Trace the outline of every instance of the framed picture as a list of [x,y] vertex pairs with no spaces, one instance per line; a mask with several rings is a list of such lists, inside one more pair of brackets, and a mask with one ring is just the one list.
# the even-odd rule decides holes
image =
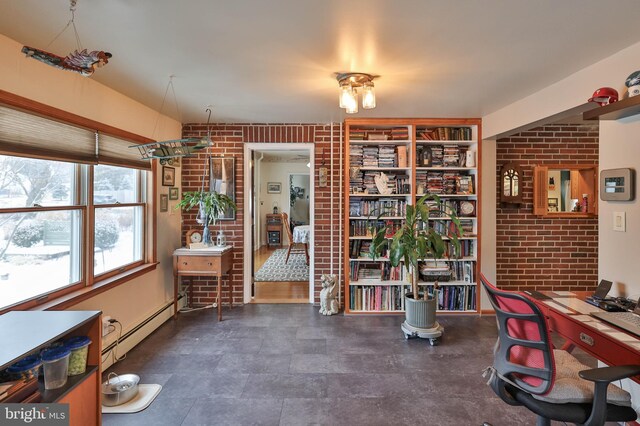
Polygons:
[[160,197],[160,212],[167,212],[168,210],[168,195],[166,194],[161,194]]
[[281,193],[281,183],[279,182],[268,182],[267,185],[267,193],[273,193],[271,194]]
[[548,212],[558,212],[558,198],[548,198]]
[[169,189],[169,200],[178,200],[179,196],[179,191],[177,187],[172,187],[170,188]]
[[[211,162],[211,169],[209,174],[210,178],[210,190],[229,196],[234,202],[236,201],[235,192],[235,157],[212,157]],[[235,220],[235,212],[233,209],[229,209],[223,216],[218,218],[220,220]]]
[[166,166],[162,166],[162,185],[165,186],[175,186],[175,168]]

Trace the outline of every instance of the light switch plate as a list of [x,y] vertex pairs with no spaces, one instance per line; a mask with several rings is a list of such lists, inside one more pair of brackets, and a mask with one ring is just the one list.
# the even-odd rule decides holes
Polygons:
[[624,212],[614,212],[613,215],[613,230],[615,231],[622,232],[626,232],[626,213]]

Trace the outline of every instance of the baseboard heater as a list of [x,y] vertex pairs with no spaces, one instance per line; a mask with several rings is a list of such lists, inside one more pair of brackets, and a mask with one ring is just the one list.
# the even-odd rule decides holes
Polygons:
[[[159,316],[163,314],[167,309],[173,309],[173,301],[166,304],[157,311],[150,316],[135,327],[126,333],[121,336],[119,340],[119,344],[122,345],[127,339],[131,337],[140,330]],[[103,356],[110,352],[117,344],[118,340],[116,340],[102,350],[102,356]],[[180,301],[183,297],[181,294],[178,299]]]

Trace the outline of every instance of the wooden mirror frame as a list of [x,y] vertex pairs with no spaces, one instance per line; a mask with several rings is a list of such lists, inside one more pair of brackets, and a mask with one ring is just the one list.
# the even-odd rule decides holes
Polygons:
[[[598,164],[548,164],[533,167],[533,215],[561,218],[593,217],[597,216],[598,208]],[[571,190],[572,198],[582,199],[582,194],[588,194],[588,209],[586,213],[582,212],[548,212],[548,173],[549,169],[556,170],[556,169],[569,170],[571,174]]]
[[[522,198],[523,196],[523,174],[522,167],[516,163],[510,162],[502,165],[500,172],[500,200],[502,204],[519,205],[523,204]],[[509,183],[513,183],[513,176],[517,176],[518,187],[518,191],[516,195],[513,195],[510,189],[506,188],[505,183],[505,175],[513,175]]]

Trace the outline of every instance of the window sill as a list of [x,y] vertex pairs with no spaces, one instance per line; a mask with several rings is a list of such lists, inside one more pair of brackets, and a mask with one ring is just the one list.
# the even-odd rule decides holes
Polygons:
[[159,262],[154,262],[142,265],[100,281],[92,286],[80,289],[56,298],[54,300],[40,304],[31,310],[63,310],[106,291],[125,283],[133,279],[155,270]]

